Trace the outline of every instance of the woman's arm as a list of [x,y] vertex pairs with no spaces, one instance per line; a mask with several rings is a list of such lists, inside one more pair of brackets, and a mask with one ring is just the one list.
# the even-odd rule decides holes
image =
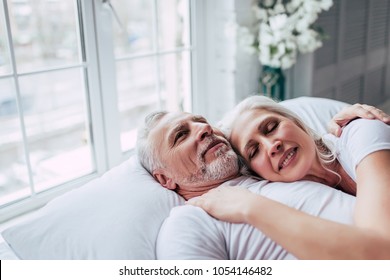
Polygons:
[[355,211],[355,222],[358,227],[371,229],[378,233],[383,235],[385,238],[390,239],[390,174],[389,170],[390,166],[390,150],[381,150],[368,155],[359,163],[356,169],[357,183],[356,208]]
[[371,230],[337,223],[312,216],[262,196],[254,194],[245,189],[232,187],[220,187],[187,202],[193,205],[199,206],[216,218],[237,223],[248,223],[257,228],[298,258],[303,259],[390,259],[390,239],[384,237]]

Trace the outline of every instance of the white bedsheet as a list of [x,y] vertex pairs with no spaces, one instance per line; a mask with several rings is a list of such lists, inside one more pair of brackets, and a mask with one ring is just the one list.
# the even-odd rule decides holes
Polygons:
[[5,241],[1,235],[0,236],[0,260],[17,260],[19,259],[15,253],[13,252],[12,247],[11,249],[6,241],[5,243]]

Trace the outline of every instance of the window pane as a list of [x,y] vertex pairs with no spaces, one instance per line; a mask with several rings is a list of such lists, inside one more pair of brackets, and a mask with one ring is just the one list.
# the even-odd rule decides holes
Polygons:
[[156,70],[156,60],[153,58],[142,58],[124,62],[117,62],[117,76],[119,109],[121,116],[121,141],[122,151],[127,151],[135,147],[136,139],[136,134],[138,126],[143,122],[146,115],[151,112],[159,108],[159,99],[156,90],[156,78],[155,74]]
[[31,100],[28,107],[24,105],[25,119],[30,157],[33,173],[35,190],[39,191],[81,176],[93,172],[94,168],[88,129],[88,113],[86,107],[85,89],[83,72],[80,68],[27,76],[20,78],[22,96]]
[[79,53],[78,22],[76,1],[34,0],[36,1],[11,1],[9,6],[16,60],[17,60],[18,70],[22,72],[40,69],[47,67],[54,67],[72,64],[79,62],[80,55]]
[[153,0],[133,0],[131,1],[113,1],[113,5],[120,21],[123,26],[119,26],[118,22],[114,19],[114,37],[115,53],[116,57],[120,57],[126,55],[143,52],[149,52],[153,50]]
[[[28,180],[21,180],[22,176],[28,178],[28,171],[25,164],[20,164],[21,162],[25,162],[24,152],[22,142],[22,137],[14,86],[12,80],[9,79],[5,80],[0,78],[0,136],[0,205],[2,205],[31,194],[28,182]],[[27,97],[21,100],[27,108],[30,101]]]
[[190,100],[190,56],[189,52],[181,52],[165,55],[160,57],[160,91],[164,109],[171,111],[179,110],[186,111],[190,110],[189,106]]
[[5,74],[7,74],[11,72],[10,58],[8,41],[7,38],[7,33],[5,20],[4,11],[4,7],[2,3],[0,3],[0,75]]
[[189,9],[189,0],[159,0],[158,3],[159,20],[158,24],[159,44],[159,49],[163,49],[163,50],[176,48],[190,45],[189,26],[190,22]]

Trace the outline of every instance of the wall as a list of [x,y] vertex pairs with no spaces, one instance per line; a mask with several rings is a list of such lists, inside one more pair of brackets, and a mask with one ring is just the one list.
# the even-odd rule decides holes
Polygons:
[[195,112],[204,114],[210,122],[214,123],[218,120],[241,99],[258,91],[259,63],[255,55],[249,55],[238,48],[235,27],[236,24],[250,24],[252,14],[250,6],[252,0],[214,0],[210,1],[205,1],[204,6],[200,8],[203,12],[203,25],[204,31],[198,41],[196,46],[206,59],[203,64],[202,71],[199,75],[203,75],[201,87],[197,92],[202,96],[201,100],[196,100]]
[[[317,23],[323,28],[330,38],[324,42],[324,46],[313,53],[300,56],[295,66],[290,70],[286,71],[287,82],[285,95],[289,98],[306,95],[311,96],[326,97],[352,103],[358,102],[377,105],[390,98],[390,0],[334,0],[334,6],[328,11],[321,14]],[[208,39],[207,44],[208,107],[206,115],[212,121],[216,121],[228,110],[245,97],[258,91],[258,79],[260,72],[260,66],[256,56],[245,53],[237,46],[237,40],[235,32],[226,32],[226,27],[234,23],[242,25],[249,25],[253,19],[253,14],[250,6],[253,0],[214,0],[207,2],[206,12],[207,16]]]
[[390,97],[390,0],[334,0],[334,6],[327,12],[321,14],[318,22],[330,37],[321,48],[313,54],[302,56],[293,70],[293,88],[294,96],[307,95],[326,97],[352,103],[360,102],[378,105]]

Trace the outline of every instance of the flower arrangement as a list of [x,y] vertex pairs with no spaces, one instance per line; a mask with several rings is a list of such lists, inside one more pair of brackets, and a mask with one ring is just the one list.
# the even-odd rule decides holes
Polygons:
[[314,24],[318,17],[319,13],[330,8],[333,4],[333,0],[256,0],[253,9],[256,19],[256,23],[252,28],[244,27],[239,27],[239,44],[246,50],[251,53],[256,53],[261,64],[267,66],[274,68],[288,69],[295,64],[298,53],[307,53],[312,52],[322,46],[322,42],[325,37],[325,35],[320,28],[315,26]]

